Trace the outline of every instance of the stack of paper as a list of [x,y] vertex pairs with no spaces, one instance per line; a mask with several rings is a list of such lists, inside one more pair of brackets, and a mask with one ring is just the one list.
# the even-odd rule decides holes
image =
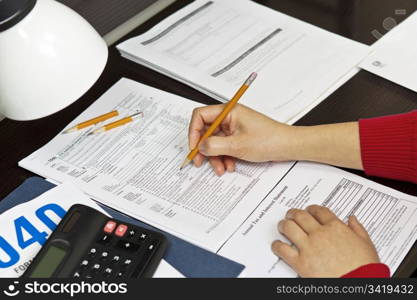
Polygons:
[[317,104],[330,89],[352,72],[358,64],[368,53],[368,47],[280,13],[250,1],[241,1],[236,6],[236,1],[228,0],[217,1],[197,0],[160,23],[148,32],[118,45],[121,54],[125,57],[178,80],[222,102],[229,100],[251,72],[257,71],[260,75],[255,83],[244,97],[241,102],[279,121],[294,122],[301,113]]

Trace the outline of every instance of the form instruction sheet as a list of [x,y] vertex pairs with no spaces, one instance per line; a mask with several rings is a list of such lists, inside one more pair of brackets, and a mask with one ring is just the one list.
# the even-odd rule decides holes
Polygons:
[[272,242],[277,239],[288,242],[284,236],[278,233],[277,226],[278,221],[283,219],[288,210],[292,208],[303,209],[313,204],[326,206],[345,222],[349,216],[355,215],[367,230],[378,252],[381,261],[389,266],[393,274],[417,239],[417,199],[336,168],[312,163],[297,163],[294,167],[266,198],[262,202],[254,213],[243,224],[232,238],[224,246],[218,253],[246,265],[245,274],[250,277],[293,277],[297,275],[292,269],[274,255],[270,249]]
[[185,83],[221,101],[228,101],[251,72],[259,72],[259,77],[252,87],[242,99],[243,103],[277,120],[286,122],[292,119],[314,103],[330,88],[351,71],[369,52],[369,47],[324,30],[250,1],[235,1],[227,0],[215,1],[197,0],[163,21],[146,33],[122,43],[118,47],[123,56]]

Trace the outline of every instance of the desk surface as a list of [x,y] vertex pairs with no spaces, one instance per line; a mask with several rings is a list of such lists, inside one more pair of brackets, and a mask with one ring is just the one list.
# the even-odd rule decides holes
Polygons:
[[[186,97],[205,104],[214,104],[216,101],[176,81],[122,58],[113,45],[110,49],[107,67],[98,81],[80,100],[64,110],[49,117],[29,122],[17,122],[6,119],[0,122],[0,141],[1,145],[0,156],[0,200],[33,174],[17,166],[17,162],[41,147],[56,135],[72,120],[122,77],[126,77],[154,87]],[[417,2],[413,0],[297,0],[256,0],[260,3],[333,32],[369,45],[373,44],[379,36],[388,31],[383,27],[394,21],[398,23],[417,9]],[[362,70],[342,87],[298,122],[298,125],[309,125],[353,121],[363,118],[406,112],[417,108],[417,94]],[[188,3],[192,0],[180,0],[132,32],[124,39],[143,33],[164,18]],[[408,277],[417,269],[417,243],[397,272],[395,276]],[[417,185],[376,178],[372,180],[409,194],[417,196]],[[354,172],[362,176],[366,176],[361,172]]]

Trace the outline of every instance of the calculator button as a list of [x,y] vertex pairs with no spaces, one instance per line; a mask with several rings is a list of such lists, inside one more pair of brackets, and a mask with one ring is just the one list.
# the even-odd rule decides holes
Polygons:
[[104,232],[105,232],[109,234],[113,233],[113,232],[115,229],[117,225],[117,223],[113,221],[108,221],[104,227]]
[[73,276],[73,278],[80,278],[81,276],[82,275],[78,272],[75,272]]
[[134,230],[130,230],[128,233],[128,237],[131,238],[132,238],[136,235],[136,231]]
[[101,257],[103,260],[107,259],[109,255],[109,253],[105,251],[106,252],[102,252]]
[[116,276],[118,278],[122,278],[124,276],[124,272],[121,271],[117,273]]
[[114,263],[118,263],[120,260],[120,256],[117,256],[117,255],[113,257],[111,262]]
[[94,270],[92,271],[96,271],[100,270],[101,266],[100,264],[94,264],[92,268]]
[[154,251],[157,247],[159,245],[159,241],[157,240],[152,240],[150,244],[147,247],[147,252],[149,252],[149,253]]
[[140,237],[139,237],[141,241],[147,240],[145,239],[149,236],[145,233],[140,234]]
[[119,237],[123,237],[126,233],[128,229],[129,228],[125,225],[119,225],[116,230],[115,235]]
[[104,271],[104,276],[108,277],[112,275],[113,274],[113,270],[110,268],[106,268]]
[[110,243],[112,238],[110,235],[106,234],[105,234],[103,235],[102,235],[98,241],[98,243],[103,244],[101,245],[106,245]]
[[133,243],[129,241],[124,240],[120,240],[118,244],[118,247],[124,250],[130,251],[133,252],[138,250],[140,246],[137,244]]
[[91,250],[90,248],[89,254],[90,256],[94,256],[97,252],[97,249],[96,248],[92,248]]
[[130,259],[126,259],[123,263],[124,266],[126,267],[132,264],[132,260]]
[[87,267],[89,265],[89,261],[87,260],[83,260],[81,263],[81,267]]

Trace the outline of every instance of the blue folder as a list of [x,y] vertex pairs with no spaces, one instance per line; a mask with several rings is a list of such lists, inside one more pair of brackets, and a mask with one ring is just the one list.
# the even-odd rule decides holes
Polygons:
[[[127,216],[108,207],[98,204],[114,218],[124,222],[128,222],[142,227],[161,232],[168,238],[170,245],[164,257],[164,259],[186,277],[193,278],[230,278],[237,277],[243,270],[244,266],[191,244],[168,233],[162,231],[137,220]],[[0,214],[15,206],[29,201],[39,196],[48,190],[54,187],[55,185],[39,177],[32,177],[28,179],[18,188],[0,202]]]

